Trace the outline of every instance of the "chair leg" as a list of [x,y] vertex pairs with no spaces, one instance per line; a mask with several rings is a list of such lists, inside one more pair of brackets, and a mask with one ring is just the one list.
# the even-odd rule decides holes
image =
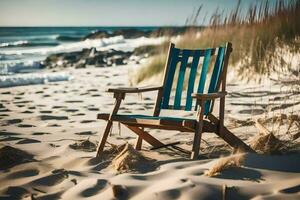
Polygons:
[[199,154],[201,139],[203,127],[204,108],[205,102],[204,100],[203,100],[199,100],[200,110],[198,111],[197,118],[197,122],[194,135],[193,147],[192,148],[191,159],[195,160],[196,159],[198,158]]
[[104,149],[105,144],[107,140],[108,135],[110,131],[112,125],[112,121],[109,120],[107,123],[106,127],[102,136],[101,142],[100,142],[98,146],[97,153],[96,157],[99,157],[103,151]]
[[198,122],[198,128],[196,128],[194,135],[193,147],[192,148],[191,159],[196,160],[198,158],[199,154],[201,140],[202,132],[202,124],[201,126]]
[[139,136],[138,136],[136,141],[135,148],[137,150],[141,150],[142,144],[142,138]]
[[[136,141],[135,148],[137,150],[141,150],[142,144],[142,137],[138,136]],[[140,128],[143,130],[144,132],[144,128]]]

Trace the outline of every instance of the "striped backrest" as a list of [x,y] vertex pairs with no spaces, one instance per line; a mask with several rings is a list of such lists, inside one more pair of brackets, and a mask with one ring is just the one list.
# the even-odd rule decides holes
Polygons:
[[[161,104],[161,109],[169,109],[190,111],[194,108],[196,111],[197,107],[197,102],[191,98],[192,93],[213,93],[219,90],[220,81],[224,60],[226,56],[228,43],[226,45],[215,48],[192,50],[175,48],[174,44],[170,45],[169,53],[165,71],[164,86]],[[211,112],[211,101],[207,101],[205,104],[205,115]],[[211,81],[208,86],[207,81]],[[175,87],[175,91],[171,89]],[[211,74],[209,78],[208,74]],[[171,94],[175,92],[175,95]]]

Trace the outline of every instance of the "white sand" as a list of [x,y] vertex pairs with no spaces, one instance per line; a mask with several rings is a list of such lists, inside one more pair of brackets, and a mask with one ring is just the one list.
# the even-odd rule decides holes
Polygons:
[[[248,154],[242,167],[227,170],[217,177],[208,177],[204,175],[204,171],[210,168],[218,159],[219,155],[231,153],[231,149],[221,140],[211,134],[204,134],[201,149],[202,159],[197,161],[189,161],[187,155],[177,150],[165,149],[151,151],[149,144],[143,143],[142,155],[154,159],[153,166],[142,166],[134,172],[120,174],[112,168],[109,162],[94,158],[96,152],[69,148],[70,144],[78,143],[89,138],[90,142],[97,143],[106,123],[95,119],[98,112],[110,112],[113,105],[113,97],[103,91],[108,87],[128,86],[128,67],[116,67],[114,68],[66,70],[74,79],[68,82],[60,82],[0,89],[0,147],[7,145],[23,150],[33,155],[36,161],[28,162],[11,167],[0,172],[0,197],[12,199],[24,198],[57,199],[115,199],[222,199],[300,199],[300,153],[271,156]],[[242,139],[248,143],[257,130],[252,122],[258,118],[269,118],[279,114],[299,114],[300,108],[300,90],[290,86],[275,85],[266,81],[260,85],[241,85],[231,82],[228,86],[229,93],[226,103],[226,125]],[[151,114],[154,103],[155,91],[141,95],[128,95],[121,107],[121,112]],[[180,147],[191,150],[192,134],[173,131],[152,130],[149,132],[164,142],[182,141]],[[123,126],[119,136],[117,123],[115,124],[109,142],[120,145],[126,141],[134,145],[136,136]],[[267,128],[274,131],[277,136],[284,140],[288,140],[299,131],[295,122],[286,134],[289,125],[284,124],[278,128],[278,122],[265,124]],[[299,142],[299,137],[295,142]]]

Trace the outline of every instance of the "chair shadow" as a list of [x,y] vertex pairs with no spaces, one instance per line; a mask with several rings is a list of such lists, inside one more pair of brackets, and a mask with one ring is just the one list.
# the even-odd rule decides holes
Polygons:
[[246,154],[244,164],[244,166],[252,168],[263,169],[276,171],[289,172],[295,172],[299,173],[300,171],[299,165],[300,161],[300,156],[299,151],[295,153],[285,154],[284,156],[280,155],[270,155],[250,154]]
[[253,169],[245,168],[236,167],[221,171],[223,172],[219,175],[215,176],[214,177],[218,178],[236,180],[246,180],[250,181],[259,182],[263,180],[262,178],[262,174],[258,171]]

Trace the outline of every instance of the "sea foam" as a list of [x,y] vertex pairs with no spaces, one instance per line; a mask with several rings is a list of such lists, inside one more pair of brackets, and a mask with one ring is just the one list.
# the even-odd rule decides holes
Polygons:
[[21,46],[26,44],[29,42],[26,40],[19,40],[21,41],[8,42],[0,43],[0,48],[3,47],[8,47]]
[[0,88],[18,86],[27,85],[40,84],[44,84],[49,82],[66,81],[70,80],[72,77],[69,75],[65,73],[31,73],[29,74],[17,74],[6,76],[0,76]]
[[122,36],[117,36],[113,37],[100,39],[92,39],[94,40],[87,39],[83,41],[68,43],[61,44],[57,46],[53,47],[44,47],[40,48],[22,49],[14,50],[9,49],[1,50],[0,48],[0,54],[8,55],[12,55],[33,54],[40,54],[45,55],[54,53],[65,52],[80,51],[85,48],[91,48],[96,47],[94,48],[100,47],[104,47],[113,44],[120,43],[124,43],[124,37]]
[[163,37],[157,38],[150,38],[142,37],[134,39],[126,39],[121,35],[107,38],[97,39],[87,39],[83,41],[67,43],[61,44],[57,46],[51,47],[32,48],[28,49],[17,49],[19,50],[11,49],[0,49],[0,54],[9,55],[35,54],[47,55],[55,53],[65,52],[80,51],[85,48],[97,48],[97,50],[106,50],[111,49],[127,51],[131,51],[135,48],[142,45],[159,44],[165,41],[167,39]]

